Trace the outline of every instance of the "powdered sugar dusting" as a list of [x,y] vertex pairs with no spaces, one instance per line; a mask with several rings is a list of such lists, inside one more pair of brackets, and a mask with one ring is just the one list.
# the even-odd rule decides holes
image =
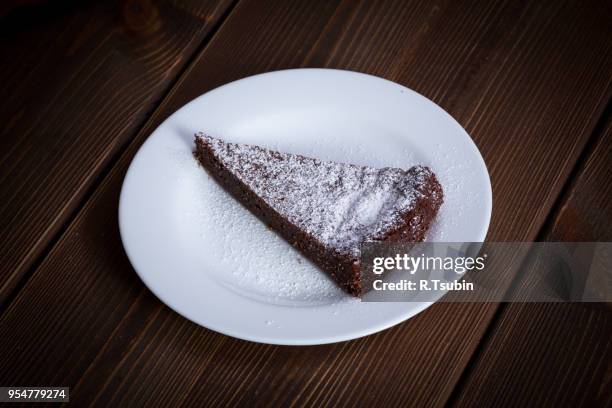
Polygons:
[[396,168],[376,168],[331,162],[268,150],[258,146],[225,142],[203,134],[198,134],[211,148],[217,159],[247,185],[270,206],[327,246],[332,246],[339,252],[358,256],[360,245],[366,241],[380,239],[392,226],[397,224],[401,215],[415,206],[416,199],[423,195],[422,189],[432,172],[425,167],[417,166],[407,170]]
[[[227,288],[246,297],[261,300],[267,303],[296,306],[304,305],[328,304],[342,300],[351,303],[356,300],[347,295],[333,282],[329,276],[317,268],[277,234],[270,230],[213,180],[209,174],[201,169],[190,152],[183,151],[169,152],[182,177],[175,182],[181,189],[176,195],[182,198],[177,203],[179,209],[178,229],[184,234],[181,245],[185,247],[185,256],[195,257],[195,262],[202,267],[200,273],[205,271]],[[210,262],[212,253],[214,262]]]

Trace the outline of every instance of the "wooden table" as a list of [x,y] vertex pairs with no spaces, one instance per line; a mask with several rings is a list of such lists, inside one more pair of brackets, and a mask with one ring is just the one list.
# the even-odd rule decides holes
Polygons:
[[[612,318],[609,309],[573,304],[437,304],[415,318],[376,335],[344,343],[309,347],[286,347],[257,344],[229,338],[193,324],[168,309],[147,290],[132,269],[120,244],[117,222],[118,193],[128,164],[141,144],[164,119],[192,98],[227,82],[266,71],[299,67],[331,67],[365,72],[393,80],[421,93],[445,108],[471,134],[487,162],[493,185],[493,215],[488,237],[490,241],[568,240],[573,241],[612,241],[612,124],[609,117],[612,88],[612,3],[604,1],[483,1],[217,0],[163,2],[134,0],[108,3],[43,2],[3,9],[0,113],[2,120],[0,175],[0,385],[69,385],[74,405],[138,405],[425,406],[458,405],[543,406],[612,405]],[[524,279],[529,264],[513,279]]]

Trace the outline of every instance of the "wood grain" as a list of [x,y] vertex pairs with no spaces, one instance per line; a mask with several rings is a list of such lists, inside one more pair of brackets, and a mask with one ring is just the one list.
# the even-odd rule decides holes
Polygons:
[[216,86],[255,73],[300,66],[327,66],[368,72],[403,83],[439,103],[469,130],[484,156],[493,180],[494,206],[490,240],[534,240],[588,138],[610,94],[609,8],[603,2],[587,8],[574,1],[545,4],[390,1],[380,4],[346,1],[285,2],[241,0],[208,47],[200,54],[92,196],[5,313],[0,318],[0,349],[0,383],[64,384],[71,386],[75,404],[180,404],[233,405],[243,404],[314,406],[333,403],[337,405],[440,406],[446,402],[496,310],[496,304],[437,304],[408,322],[364,339],[332,345],[294,348],[256,344],[225,337],[190,323],[154,299],[138,280],[123,253],[118,237],[116,211],[119,189],[128,164],[141,143],[162,120],[188,100]]
[[[505,307],[464,381],[455,402],[457,406],[470,406],[475,403],[479,406],[535,406],[544,407],[573,406],[612,406],[611,362],[612,358],[612,314],[610,309],[596,304],[527,304],[511,303]],[[612,121],[589,156],[571,189],[564,198],[561,208],[544,237],[546,241],[567,241],[571,242],[612,241]],[[520,285],[528,288],[530,276],[545,273],[536,266],[528,263],[523,269]]]
[[0,119],[4,125],[0,133],[0,240],[0,305],[4,301],[51,240],[82,202],[88,190],[117,154],[130,141],[222,14],[230,4],[230,0],[208,0],[201,2],[154,2],[146,0],[128,0],[119,2],[69,4],[56,2],[14,10],[2,23],[0,47],[0,95]]

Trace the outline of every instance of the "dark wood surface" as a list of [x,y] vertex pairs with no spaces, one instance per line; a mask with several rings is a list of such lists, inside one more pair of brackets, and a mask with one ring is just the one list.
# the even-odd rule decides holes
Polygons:
[[[458,389],[457,406],[468,406],[476,399],[485,406],[503,406],[511,403],[517,406],[612,406],[612,386],[610,375],[612,356],[612,308],[598,304],[554,303],[531,304],[514,303],[504,305],[497,321],[493,324],[491,334],[484,339],[482,349],[476,355],[474,365],[468,370],[465,383]],[[544,240],[577,242],[612,241],[612,168],[609,161],[612,156],[612,122],[609,121],[583,165],[572,186],[564,196],[558,211],[553,217],[544,235]],[[522,270],[519,285],[533,288],[530,278],[543,272],[529,262]],[[533,373],[541,373],[534,382]],[[543,392],[544,388],[555,392]],[[508,395],[514,396],[510,401]]]
[[4,301],[76,210],[100,176],[131,139],[168,91],[188,62],[230,5],[230,0],[207,0],[189,5],[176,2],[133,1],[97,3],[85,7],[74,5],[58,10],[56,6],[17,8],[2,25],[1,84],[0,114],[4,125],[0,134],[0,218],[3,224],[0,233],[0,305]]
[[[130,159],[155,127],[187,101],[221,84],[256,73],[295,67],[332,67],[367,72],[404,84],[440,104],[468,130],[485,158],[492,180],[494,208],[488,240],[577,239],[576,229],[592,239],[610,239],[610,138],[601,125],[612,93],[612,11],[608,2],[568,2],[284,1],[237,0],[184,3],[147,2],[70,6],[53,18],[34,18],[29,26],[12,23],[3,26],[2,52],[3,94],[0,110],[4,122],[0,184],[1,248],[0,385],[67,385],[74,405],[161,404],[357,405],[430,406],[519,402],[523,405],[576,402],[588,405],[609,401],[610,346],[603,342],[610,326],[609,313],[558,305],[437,304],[412,319],[382,333],[345,343],[308,347],[285,347],[256,344],[225,337],[190,323],[164,306],[145,288],[127,261],[119,240],[116,216],[119,189]],[[18,21],[39,9],[14,10],[7,18]],[[137,29],[125,24],[125,10],[134,10]]]

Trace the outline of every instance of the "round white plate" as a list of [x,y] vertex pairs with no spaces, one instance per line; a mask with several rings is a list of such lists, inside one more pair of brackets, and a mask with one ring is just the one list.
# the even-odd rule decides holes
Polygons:
[[320,69],[297,69],[267,73],[243,79],[210,91],[187,104],[159,126],[143,145],[133,160],[124,181],[119,206],[119,221],[122,241],[130,261],[145,284],[164,302],[180,314],[205,327],[238,338],[265,343],[298,345],[327,343],[353,339],[379,331],[404,321],[428,307],[432,302],[368,303],[352,298],[337,288],[329,278],[234,200],[198,165],[192,155],[194,133],[201,131],[228,141],[256,144],[282,151],[330,160],[381,167],[389,166],[407,168],[418,163],[428,165],[437,173],[445,193],[445,203],[428,237],[429,241],[463,242],[484,240],[490,220],[492,200],[489,176],[480,153],[464,129],[441,108],[423,96],[395,83],[373,76],[347,71]]

